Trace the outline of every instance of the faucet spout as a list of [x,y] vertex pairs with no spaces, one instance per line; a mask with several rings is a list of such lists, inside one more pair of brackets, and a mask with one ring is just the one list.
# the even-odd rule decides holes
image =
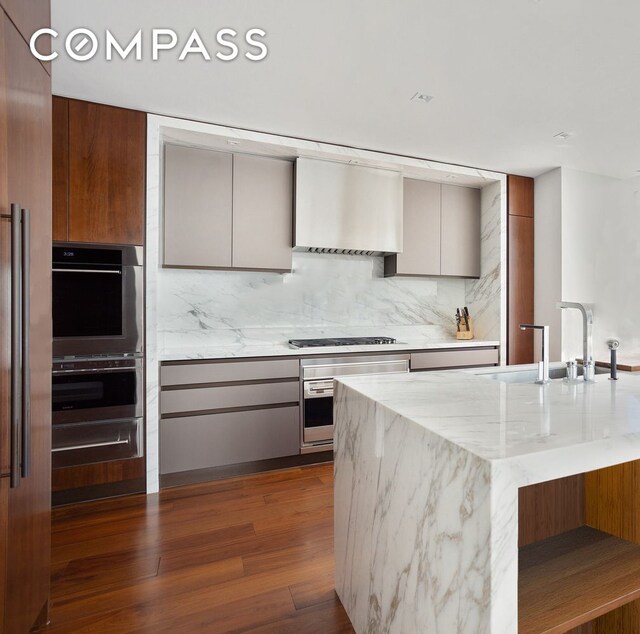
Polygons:
[[592,305],[582,303],[561,301],[556,304],[556,308],[561,309],[576,309],[581,312],[583,320],[583,363],[586,368],[588,362],[593,361],[593,339],[592,335],[593,317],[593,309]]
[[544,384],[549,383],[549,334],[550,330],[548,325],[520,324],[520,329],[524,331],[529,329],[540,330],[542,331],[542,359],[538,364],[538,378],[535,383]]

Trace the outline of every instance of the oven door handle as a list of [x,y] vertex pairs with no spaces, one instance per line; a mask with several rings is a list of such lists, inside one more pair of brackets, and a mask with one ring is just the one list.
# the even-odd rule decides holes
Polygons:
[[94,443],[90,443],[65,447],[52,448],[52,453],[70,451],[84,449],[103,447],[114,446],[118,445],[129,444],[130,440],[127,439],[123,440],[109,441]]
[[90,269],[75,269],[57,268],[53,268],[51,272],[58,273],[86,273],[107,274],[111,274],[122,275],[122,270],[112,270]]

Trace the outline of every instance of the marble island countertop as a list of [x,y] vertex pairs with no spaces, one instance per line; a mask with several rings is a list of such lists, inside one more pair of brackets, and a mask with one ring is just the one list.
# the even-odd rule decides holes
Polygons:
[[407,420],[419,425],[487,461],[502,461],[512,466],[517,487],[634,459],[640,452],[640,378],[630,373],[619,373],[619,381],[608,381],[608,375],[597,375],[595,383],[566,384],[562,379],[555,379],[544,387],[531,382],[502,382],[482,375],[535,369],[535,365],[380,376],[355,377],[340,379],[345,385]]
[[334,398],[334,473],[336,590],[357,634],[421,632],[469,634],[518,634],[519,488],[640,459],[640,380],[637,375],[621,374],[618,381],[609,381],[607,375],[597,375],[595,383],[568,385],[559,378],[546,385],[493,379],[480,374],[510,373],[534,369],[534,366],[344,378],[337,381]]
[[322,354],[335,354],[401,352],[416,350],[425,350],[485,347],[493,347],[501,345],[499,341],[476,340],[462,341],[452,338],[443,340],[417,339],[412,339],[394,344],[305,348],[292,348],[287,341],[255,344],[243,343],[235,345],[213,346],[204,345],[197,347],[193,346],[177,348],[160,349],[158,355],[159,361],[171,361],[201,359],[218,359],[260,357],[283,356],[302,356]]

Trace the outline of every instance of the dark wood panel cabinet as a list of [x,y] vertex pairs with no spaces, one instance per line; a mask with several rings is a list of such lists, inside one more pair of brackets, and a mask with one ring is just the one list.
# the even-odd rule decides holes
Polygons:
[[508,220],[509,251],[508,282],[509,309],[508,314],[508,335],[509,339],[508,354],[508,364],[517,364],[530,363],[534,362],[534,339],[532,330],[522,331],[519,326],[523,323],[533,323],[534,314],[533,305],[534,272],[533,267],[533,218],[517,216],[510,216]]
[[[0,126],[0,230],[2,249],[0,260],[0,419],[3,445],[10,437],[10,378],[12,370],[18,371],[22,381],[29,376],[30,384],[24,398],[30,405],[30,416],[24,414],[14,438],[21,439],[13,466],[19,476],[10,488],[5,454],[0,489],[0,526],[0,614],[4,610],[2,632],[24,633],[47,618],[50,564],[50,456],[51,422],[51,78],[40,63],[33,57],[25,40],[4,12],[0,11]],[[30,236],[31,249],[21,268],[30,271],[30,284],[24,291],[20,305],[30,309],[24,324],[24,334],[29,334],[30,346],[21,346],[28,355],[28,363],[17,365],[10,352],[14,338],[19,335],[4,325],[11,323],[11,284],[10,235],[13,229],[9,214],[12,202],[30,210],[30,229],[21,221],[20,232]],[[31,432],[26,437],[21,430]]]
[[53,97],[52,108],[52,156],[53,178],[53,204],[52,208],[53,240],[60,241],[66,241],[69,237],[69,112],[69,100],[58,97]]
[[53,120],[54,135],[53,146],[54,177],[53,184],[54,210],[53,215],[55,239],[63,241],[144,245],[144,235],[146,163],[146,113],[87,102],[56,97],[54,101]]
[[[519,325],[523,323],[533,323],[534,317],[534,253],[533,180],[516,176],[508,176],[508,339],[507,353],[509,364],[534,363],[534,340],[532,331],[521,331]],[[513,208],[517,211],[530,210],[532,215],[511,212]],[[516,206],[512,208],[512,201]]]
[[54,506],[76,502],[99,499],[112,496],[144,492],[146,485],[145,472],[146,474],[145,458],[119,460],[52,469],[52,501]]
[[533,218],[534,214],[534,179],[520,176],[508,175],[508,204],[509,214]]
[[[50,0],[0,0],[0,6],[3,7],[8,16],[25,41],[28,43],[32,35],[36,30],[50,26]],[[38,44],[38,50],[43,54],[47,54],[51,52],[51,40],[47,37],[43,37]],[[50,62],[45,62],[43,65],[50,75]]]

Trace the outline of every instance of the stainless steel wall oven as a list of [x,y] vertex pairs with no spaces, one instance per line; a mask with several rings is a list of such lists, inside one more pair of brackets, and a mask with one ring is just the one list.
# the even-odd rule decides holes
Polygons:
[[53,467],[59,467],[143,456],[142,426],[143,406],[143,363],[141,358],[103,358],[60,361],[54,362],[52,386],[53,430]]
[[91,245],[83,243],[54,243],[52,283],[53,297],[53,358],[76,356],[107,355],[141,352],[143,343],[143,285],[142,248],[133,246],[107,245]]

